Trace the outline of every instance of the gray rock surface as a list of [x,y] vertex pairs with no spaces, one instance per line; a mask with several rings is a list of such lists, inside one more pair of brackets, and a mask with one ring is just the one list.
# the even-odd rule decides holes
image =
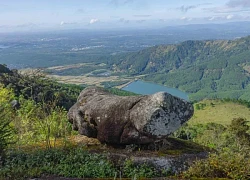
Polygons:
[[145,164],[155,168],[158,172],[164,172],[162,171],[168,172],[173,175],[177,175],[184,171],[188,170],[189,167],[194,164],[195,161],[205,159],[208,157],[209,153],[207,152],[200,152],[198,153],[194,153],[175,155],[154,156],[152,153],[140,155],[131,153],[130,155],[126,154],[112,153],[108,153],[107,156],[114,164],[116,164],[120,162],[124,162],[127,160],[131,160],[134,164],[141,165]]
[[173,96],[165,92],[160,92],[152,95],[138,96],[131,96],[125,97],[114,95],[100,88],[90,87],[82,91],[79,96],[77,101],[74,106],[72,106],[68,113],[68,119],[73,125],[73,129],[78,131],[81,134],[89,137],[97,138],[100,142],[110,144],[146,144],[151,143],[158,139],[165,138],[183,125],[193,114],[193,107],[191,103]]

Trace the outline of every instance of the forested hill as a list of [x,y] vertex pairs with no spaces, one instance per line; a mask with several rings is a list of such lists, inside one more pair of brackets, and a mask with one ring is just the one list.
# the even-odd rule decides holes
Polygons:
[[0,64],[0,75],[4,73],[11,73],[10,69],[9,69],[4,65]]
[[111,62],[113,65],[112,67],[115,71],[127,73],[131,75],[145,75],[144,80],[151,81],[166,85],[166,86],[178,88],[192,94],[191,95],[191,99],[213,98],[239,98],[249,100],[250,98],[250,36],[234,40],[218,40],[196,41],[188,41],[175,45],[162,45],[148,48],[138,52],[123,55],[115,56]]

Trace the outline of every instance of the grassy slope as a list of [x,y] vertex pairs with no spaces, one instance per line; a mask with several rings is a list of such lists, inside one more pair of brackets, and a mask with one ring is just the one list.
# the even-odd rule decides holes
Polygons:
[[[218,100],[204,100],[194,104],[195,110],[194,116],[193,116],[189,122],[189,124],[202,124],[211,122],[226,125],[230,124],[230,123],[233,118],[237,118],[240,117],[245,118],[250,121],[250,109],[242,105],[236,103],[230,102],[225,102]],[[202,104],[206,104],[206,106],[202,109],[198,110],[197,108],[197,104],[201,105]]]

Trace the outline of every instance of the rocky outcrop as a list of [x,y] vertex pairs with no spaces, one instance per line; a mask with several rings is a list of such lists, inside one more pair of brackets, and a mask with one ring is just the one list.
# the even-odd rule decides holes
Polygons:
[[110,144],[146,144],[151,143],[159,139],[166,137],[175,131],[193,115],[193,107],[191,103],[173,96],[165,92],[160,92],[152,95],[140,96],[133,96],[123,97],[114,95],[100,88],[90,87],[81,92],[76,103],[68,112],[68,119],[73,125],[73,129],[78,131],[81,135],[85,135],[89,137],[97,138],[100,142]]

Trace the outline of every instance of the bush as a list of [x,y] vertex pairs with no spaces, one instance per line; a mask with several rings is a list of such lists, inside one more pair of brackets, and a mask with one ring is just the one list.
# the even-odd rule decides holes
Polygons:
[[101,178],[110,177],[114,177],[116,170],[110,162],[104,156],[95,154],[91,154],[81,148],[77,148],[75,149],[57,149],[37,150],[33,152],[29,152],[15,151],[9,153],[4,164],[3,168],[0,169],[0,178],[7,179],[25,179],[30,178],[39,177],[43,174],[48,175],[54,175],[66,177],[91,178],[95,178],[99,177]]
[[62,108],[54,105],[42,103],[36,104],[34,100],[31,99],[27,100],[20,96],[19,99],[21,106],[15,113],[16,114],[13,119],[13,124],[17,131],[16,136],[18,146],[23,144],[27,145],[43,141],[46,142],[46,147],[49,148],[56,145],[56,141],[59,139],[64,141],[65,144],[67,138],[66,137],[70,135],[72,131],[71,125],[67,119],[67,112]]
[[193,177],[202,178],[219,178],[240,179],[249,179],[250,173],[250,161],[249,156],[244,155],[241,153],[234,153],[229,150],[229,151],[224,150],[226,151],[217,154],[215,153],[211,154],[207,160],[202,160],[195,162],[195,163],[189,170],[184,173],[184,177],[187,178],[195,178]]
[[12,118],[12,108],[10,102],[13,98],[14,97],[12,92],[9,90],[5,88],[3,88],[0,84],[0,167],[2,163],[3,160],[4,162],[4,156],[6,147],[12,142],[13,138],[13,133],[14,133],[12,128],[10,125]]
[[211,153],[208,159],[198,161],[190,168],[183,174],[185,178],[195,177],[202,178],[219,178],[242,179],[249,179],[250,173],[250,136],[248,133],[250,127],[247,125],[247,121],[241,118],[237,118],[232,120],[231,124],[226,128],[221,125],[213,124],[208,124],[203,132],[199,134],[192,140],[198,143],[204,145],[209,146],[215,149],[216,151],[215,153]]
[[131,160],[127,160],[126,162],[125,160],[124,166],[122,172],[123,170],[123,176],[129,178],[140,178],[145,177],[149,178],[156,177],[157,175],[157,170],[154,168],[146,164],[136,164]]

